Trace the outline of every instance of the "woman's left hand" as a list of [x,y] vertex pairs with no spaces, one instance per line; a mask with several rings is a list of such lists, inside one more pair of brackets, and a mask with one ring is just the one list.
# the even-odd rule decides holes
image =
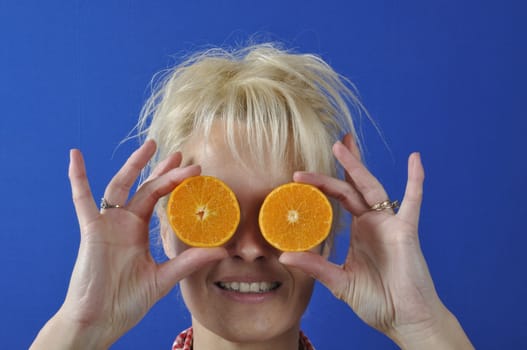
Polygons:
[[409,157],[408,168],[408,179],[404,198],[397,213],[391,208],[378,211],[371,209],[376,204],[388,200],[388,196],[382,185],[366,168],[360,160],[360,153],[351,136],[346,134],[342,142],[337,142],[333,148],[333,153],[346,172],[346,181],[319,174],[300,172],[295,173],[294,180],[315,185],[329,196],[337,199],[352,215],[350,247],[345,261],[341,266],[331,263],[326,258],[312,252],[292,253],[283,253],[279,260],[284,264],[301,269],[326,285],[336,297],[347,303],[361,319],[371,326],[383,332],[401,346],[412,342],[411,337],[427,339],[443,331],[445,320],[452,318],[450,312],[444,307],[437,294],[420,246],[418,236],[418,226],[423,188],[424,173],[419,154],[414,153]]

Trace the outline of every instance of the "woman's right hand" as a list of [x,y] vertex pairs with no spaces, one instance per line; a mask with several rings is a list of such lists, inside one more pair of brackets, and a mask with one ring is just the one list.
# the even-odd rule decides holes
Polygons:
[[172,191],[174,187],[186,178],[200,174],[200,167],[196,165],[180,168],[181,154],[177,153],[159,164],[151,175],[126,204],[130,190],[140,173],[154,153],[156,147],[154,141],[146,141],[128,160],[107,186],[104,196],[109,203],[122,204],[119,208],[99,209],[91,193],[82,156],[78,150],[72,150],[70,156],[69,175],[74,203],[81,231],[80,247],[65,301],[59,310],[40,332],[32,345],[32,349],[60,349],[85,348],[98,349],[107,348],[128,330],[138,323],[151,307],[172,289],[177,282],[206,264],[225,257],[227,253],[223,248],[191,248],[169,261],[158,265],[151,256],[149,246],[149,224],[155,205],[159,199]]

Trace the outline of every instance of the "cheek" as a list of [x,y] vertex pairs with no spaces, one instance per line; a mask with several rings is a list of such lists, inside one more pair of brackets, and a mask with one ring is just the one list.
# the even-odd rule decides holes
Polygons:
[[162,237],[164,250],[167,257],[172,258],[180,254],[184,251],[190,248],[190,247],[177,238],[177,237],[170,228],[164,232]]
[[185,278],[179,282],[179,286],[184,303],[191,314],[198,319],[206,319],[208,315],[217,313],[214,310],[215,306],[214,303],[211,303],[212,297],[207,287],[207,278],[208,270],[204,269],[195,272]]
[[309,252],[312,252],[322,256],[323,257],[327,260],[330,258],[332,251],[332,237],[328,237],[328,239],[322,242],[322,243],[315,247],[309,250]]
[[309,250],[311,252],[321,255],[323,250],[326,245],[326,243],[325,241],[317,246],[316,246]]
[[174,235],[173,241],[173,245],[175,249],[176,254],[180,254],[184,251],[190,248],[191,247],[187,245],[180,240]]
[[[294,282],[294,290],[295,298],[298,298],[299,304],[307,306],[312,295],[314,288],[315,283],[315,279],[309,275],[298,269],[290,267],[287,268]],[[309,251],[317,254],[322,255],[323,245],[319,245]]]
[[302,291],[306,291],[303,294],[311,295],[314,286],[315,280],[311,277],[308,275],[304,273],[299,271],[297,276],[296,279],[297,283]]
[[199,293],[198,273],[191,274],[193,275],[188,276],[179,282],[180,287],[183,297],[187,304],[190,303],[192,304],[192,296],[196,297]]
[[185,304],[190,313],[193,314],[199,313],[200,309],[199,307],[202,303],[199,301],[201,300],[199,291],[196,287],[196,284],[192,281],[191,277],[188,277],[181,281],[180,281],[179,285],[182,297]]
[[315,281],[312,277],[306,274],[300,270],[293,268],[288,268],[294,282],[293,295],[289,296],[294,300],[298,301],[297,308],[304,309],[310,301],[313,292]]

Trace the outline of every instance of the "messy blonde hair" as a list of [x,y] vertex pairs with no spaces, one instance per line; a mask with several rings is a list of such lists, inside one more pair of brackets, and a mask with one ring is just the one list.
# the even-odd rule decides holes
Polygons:
[[[183,148],[189,138],[199,132],[205,142],[210,134],[213,123],[223,125],[226,140],[234,156],[244,164],[245,160],[239,158],[241,145],[254,157],[253,164],[265,164],[266,170],[273,171],[273,167],[310,171],[336,176],[336,166],[331,150],[332,144],[348,131],[357,139],[350,107],[357,117],[366,112],[358,98],[354,87],[349,81],[338,74],[318,56],[310,54],[299,54],[280,49],[278,45],[266,43],[229,51],[224,49],[211,49],[195,54],[175,67],[163,72],[151,95],[142,109],[138,127],[141,136],[157,141],[158,149],[144,176],[160,161]],[[234,133],[235,127],[243,129],[241,136],[247,138],[236,143]]]

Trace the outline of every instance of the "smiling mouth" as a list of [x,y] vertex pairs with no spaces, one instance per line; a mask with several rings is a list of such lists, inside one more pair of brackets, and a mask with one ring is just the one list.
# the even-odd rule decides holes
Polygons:
[[264,293],[276,290],[281,286],[281,282],[217,282],[216,285],[220,288],[227,291],[231,291],[241,293]]

